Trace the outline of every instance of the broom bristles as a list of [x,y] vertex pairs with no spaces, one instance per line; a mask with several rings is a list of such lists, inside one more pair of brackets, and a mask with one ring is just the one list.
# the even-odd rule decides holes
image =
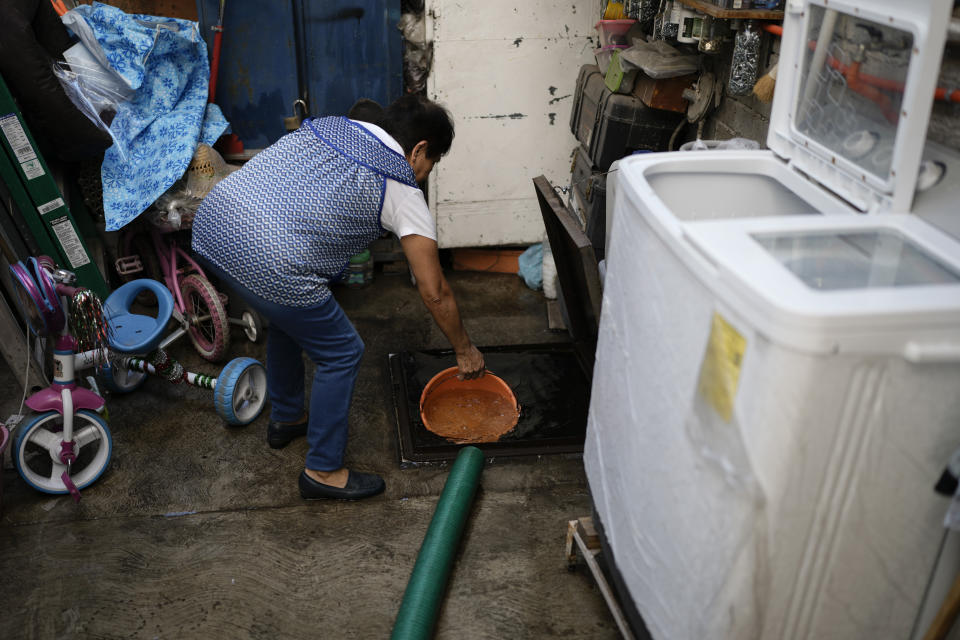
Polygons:
[[768,104],[772,101],[775,89],[776,81],[776,64],[769,71],[756,82],[753,89],[753,93],[757,99]]

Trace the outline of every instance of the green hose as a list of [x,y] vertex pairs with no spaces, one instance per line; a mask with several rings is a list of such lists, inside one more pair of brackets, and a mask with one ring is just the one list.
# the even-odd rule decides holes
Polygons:
[[400,607],[391,638],[397,640],[427,639],[431,637],[460,538],[477,488],[484,461],[484,457],[480,449],[470,446],[462,449],[453,465],[421,547]]

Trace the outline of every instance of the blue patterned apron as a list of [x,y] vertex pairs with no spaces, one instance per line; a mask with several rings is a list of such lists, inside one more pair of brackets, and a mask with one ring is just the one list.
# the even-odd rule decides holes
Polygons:
[[193,249],[261,298],[285,306],[303,308],[321,304],[331,295],[327,285],[345,269],[351,256],[363,250],[382,233],[380,215],[387,178],[416,187],[413,171],[405,159],[360,125],[340,116],[306,120],[302,126],[252,158],[245,166],[219,183],[200,205],[193,223]]

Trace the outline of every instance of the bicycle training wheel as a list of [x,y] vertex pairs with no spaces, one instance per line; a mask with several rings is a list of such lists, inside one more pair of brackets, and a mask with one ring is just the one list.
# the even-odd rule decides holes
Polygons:
[[259,342],[263,335],[263,324],[259,313],[251,309],[242,312],[241,317],[242,325],[244,333],[249,341],[253,343]]
[[[50,494],[65,494],[69,492],[61,478],[62,473],[67,470],[67,465],[60,462],[61,438],[63,418],[59,413],[51,411],[36,416],[20,428],[15,443],[14,458],[17,470],[26,483],[39,492]],[[74,437],[76,460],[71,466],[71,479],[78,489],[86,488],[100,477],[108,465],[112,450],[112,440],[108,427],[102,418],[94,412],[87,410],[79,410],[74,415]]]
[[265,367],[258,361],[248,357],[240,357],[232,360],[226,365],[217,380],[214,392],[215,409],[222,419],[230,425],[240,426],[249,424],[261,413],[267,398],[267,384]]
[[220,361],[226,353],[229,343],[229,329],[228,318],[222,302],[217,292],[207,279],[197,274],[190,274],[183,279],[180,287],[184,305],[184,314],[188,322],[188,335],[194,347],[202,357],[211,362]]
[[143,371],[127,369],[117,362],[108,362],[98,369],[99,376],[107,389],[115,393],[128,393],[137,389],[143,385],[147,378],[147,374]]

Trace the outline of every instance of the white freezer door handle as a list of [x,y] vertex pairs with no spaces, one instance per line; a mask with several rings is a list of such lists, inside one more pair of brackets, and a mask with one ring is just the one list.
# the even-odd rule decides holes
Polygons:
[[904,348],[904,356],[907,361],[915,363],[933,363],[960,362],[960,344],[948,342],[926,343],[908,342]]

